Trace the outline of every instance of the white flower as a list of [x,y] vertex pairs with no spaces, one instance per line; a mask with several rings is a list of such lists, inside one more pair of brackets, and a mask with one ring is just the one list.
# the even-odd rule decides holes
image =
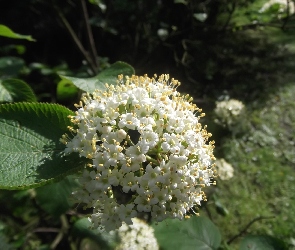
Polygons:
[[159,248],[157,241],[154,235],[154,231],[152,227],[151,227],[143,221],[139,219],[135,218],[132,219],[133,225],[128,225],[124,223],[118,230],[116,233],[118,234],[120,241],[119,245],[117,246],[116,246],[115,250],[158,250]]
[[121,179],[121,183],[119,184],[121,184],[123,188],[122,189],[123,192],[128,193],[131,189],[131,191],[135,191],[138,187],[138,185],[136,181],[136,179],[133,172],[129,172],[131,173],[127,173],[124,177],[124,178]]
[[168,37],[169,33],[167,29],[161,28],[157,30],[157,35],[161,38],[159,39],[164,40]]
[[265,12],[266,11],[272,7],[272,6],[276,4],[279,5],[278,14],[279,19],[282,16],[279,14],[286,12],[288,7],[289,14],[294,14],[295,10],[295,5],[293,1],[289,0],[269,0],[269,1],[265,3],[259,11],[261,13]]
[[125,130],[121,129],[117,131],[118,137],[118,138],[122,140],[126,138],[127,134]]
[[169,75],[161,75],[158,79],[134,76],[124,78],[120,75],[117,86],[106,86],[107,90],[103,91],[98,90],[91,94],[87,93],[82,98],[82,102],[76,106],[78,110],[75,116],[71,117],[71,121],[76,129],[70,127],[70,132],[75,136],[63,135],[61,141],[66,144],[65,153],[77,152],[88,160],[88,168],[83,171],[83,175],[79,180],[82,189],[75,192],[77,202],[84,202],[85,206],[93,208],[93,213],[90,219],[95,227],[101,227],[108,231],[119,228],[124,223],[131,224],[132,220],[139,213],[148,213],[154,221],[161,221],[166,218],[176,218],[183,219],[188,211],[198,205],[205,197],[202,188],[213,184],[214,172],[212,166],[214,142],[208,142],[210,135],[199,123],[199,118],[205,114],[196,115],[201,110],[191,103],[192,99],[188,96],[182,96],[176,89],[180,83],[173,79],[169,81]]
[[140,146],[146,145],[149,148],[155,147],[157,144],[159,140],[158,134],[152,131],[146,131],[142,133],[143,135],[141,137],[141,141],[139,143]]
[[126,127],[126,128],[134,130],[139,127],[140,121],[136,118],[134,114],[130,113],[126,113],[128,114],[122,114],[120,118],[120,120],[118,124],[119,127],[122,128]]
[[234,174],[234,169],[231,164],[230,164],[227,162],[222,158],[221,159],[217,159],[215,163],[218,170],[218,174],[221,180],[228,180],[232,178]]
[[230,126],[235,124],[238,120],[243,112],[245,108],[244,104],[240,101],[233,99],[229,99],[231,100],[228,100],[216,102],[216,107],[214,111],[217,118],[215,121],[217,123],[224,126]]

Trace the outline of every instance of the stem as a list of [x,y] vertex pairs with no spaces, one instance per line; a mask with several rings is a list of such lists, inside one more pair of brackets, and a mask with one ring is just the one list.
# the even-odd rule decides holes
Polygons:
[[251,225],[257,221],[265,219],[271,219],[276,217],[274,216],[267,216],[269,217],[264,216],[260,216],[255,218],[246,225],[243,230],[241,230],[238,234],[234,236],[230,239],[227,242],[228,245],[232,243],[235,239],[243,235],[248,230]]
[[128,145],[132,145],[133,147],[135,145],[131,139],[129,135],[128,134],[125,140],[127,141]]
[[61,230],[58,228],[47,228],[39,227],[41,228],[37,228],[32,231],[35,233],[48,233],[50,232],[57,233]]
[[65,215],[61,215],[60,217],[61,223],[61,229],[60,229],[58,234],[52,243],[51,242],[50,249],[55,249],[60,242],[64,236],[68,232],[69,226],[67,219]]
[[87,9],[85,0],[81,0],[82,7],[83,11],[84,20],[85,20],[86,29],[90,46],[92,54],[92,58],[94,62],[96,68],[96,72],[94,73],[97,73],[98,65],[97,57],[98,58],[96,47],[94,41],[92,30],[89,21],[89,17]]
[[146,159],[150,162],[151,162],[157,165],[158,163],[156,160],[151,157],[147,155],[146,154]]
[[225,23],[223,26],[222,30],[225,31],[228,26],[234,12],[236,7],[236,1],[232,3],[232,7],[233,8],[229,9],[229,14]]
[[286,12],[287,16],[284,20],[283,24],[281,28],[283,29],[281,30],[284,30],[288,22],[290,14],[290,0],[287,0],[287,5]]
[[96,65],[95,64],[89,54],[85,49],[79,39],[75,32],[63,14],[58,7],[54,4],[54,8],[55,8],[61,20],[66,28],[70,34],[75,43],[89,64],[93,72],[96,73],[97,71]]

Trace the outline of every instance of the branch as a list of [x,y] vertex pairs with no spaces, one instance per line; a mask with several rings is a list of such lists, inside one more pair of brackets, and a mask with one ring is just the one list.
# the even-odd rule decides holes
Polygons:
[[284,21],[281,28],[284,30],[286,25],[287,25],[290,15],[290,0],[287,0],[287,4],[286,13],[287,15],[285,19],[284,17]]
[[227,242],[228,245],[232,243],[235,239],[243,235],[249,228],[249,227],[257,221],[265,219],[271,219],[276,217],[274,216],[267,216],[269,217],[264,216],[260,216],[255,218],[246,225],[243,230],[241,230],[238,234],[234,236],[230,239]]
[[92,59],[89,55],[88,53],[83,46],[75,32],[72,28],[71,26],[63,14],[58,7],[54,4],[54,8],[55,8],[61,20],[65,26],[66,28],[69,32],[74,41],[81,52],[84,56],[86,60],[89,64],[94,73],[98,72],[95,64]]
[[94,73],[97,73],[98,65],[97,57],[98,58],[96,47],[94,41],[92,30],[89,21],[89,17],[86,5],[85,0],[81,0],[82,7],[84,18],[85,23],[88,37],[89,42],[92,54],[92,56],[94,63],[96,67],[96,72]]
[[[272,27],[282,29],[282,25],[277,24],[273,23],[250,23],[252,24],[247,24],[234,27],[238,30],[254,29],[258,27]],[[289,25],[286,27],[284,27],[284,30],[292,28],[295,28],[295,25]],[[225,30],[232,30],[232,27],[229,27]]]
[[232,8],[230,9],[229,10],[229,14],[225,23],[223,26],[222,30],[226,30],[226,29],[228,26],[234,12],[235,12],[236,6],[236,2],[235,0],[232,4]]
[[60,217],[61,223],[61,227],[58,234],[52,243],[51,242],[50,249],[55,249],[60,242],[63,238],[65,234],[67,234],[69,229],[69,225],[67,219],[65,215],[61,215]]
[[61,230],[58,228],[47,228],[39,227],[41,228],[37,228],[32,231],[35,233],[47,233],[52,232],[57,233]]

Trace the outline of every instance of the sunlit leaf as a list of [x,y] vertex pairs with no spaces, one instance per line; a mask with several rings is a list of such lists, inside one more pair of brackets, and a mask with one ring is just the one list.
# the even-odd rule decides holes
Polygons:
[[125,77],[126,75],[130,76],[135,73],[134,68],[128,64],[120,61],[111,65],[111,66],[100,73],[97,76],[89,78],[80,78],[65,76],[60,75],[61,78],[70,81],[81,90],[91,93],[96,89],[100,89],[101,90],[105,89],[105,85],[106,83],[115,85],[116,83],[117,85],[117,79],[118,75],[123,74]]
[[67,127],[70,123],[68,116],[74,113],[66,108],[56,104],[34,103],[16,103],[14,104],[4,104],[0,105],[0,149],[0,188],[5,189],[23,189],[40,186],[50,182],[57,181],[83,167],[82,159],[77,154],[73,154],[65,156],[63,153],[65,146],[59,141],[62,135],[67,131]]
[[258,236],[248,235],[242,241],[240,245],[240,250],[279,250],[277,249],[283,250],[287,250],[285,243],[278,239],[271,236],[265,235]]
[[29,35],[24,35],[18,34],[14,32],[8,27],[4,25],[0,24],[0,36],[2,36],[15,39],[24,39],[30,41],[37,41],[34,39]]
[[64,79],[63,79],[58,83],[57,88],[57,99],[60,101],[64,101],[73,100],[77,95],[79,91],[79,90],[71,81]]

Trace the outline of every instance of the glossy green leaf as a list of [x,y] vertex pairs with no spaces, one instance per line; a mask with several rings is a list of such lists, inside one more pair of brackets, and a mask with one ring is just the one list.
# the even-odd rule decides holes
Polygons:
[[35,102],[38,100],[37,99],[33,91],[29,85],[22,81],[17,79],[7,79],[5,80],[0,80],[0,102],[20,102],[24,101],[29,102]]
[[82,159],[76,154],[64,155],[63,152],[65,147],[59,140],[64,133],[67,132],[67,127],[70,123],[68,116],[74,113],[66,108],[56,104],[34,103],[16,103],[14,104],[4,104],[0,105],[0,149],[0,188],[5,189],[23,189],[41,186],[47,183],[59,180],[83,167]]
[[287,248],[284,242],[278,239],[271,236],[265,235],[258,236],[248,235],[250,236],[246,236],[242,241],[240,245],[240,250],[279,250],[277,249],[283,250],[287,250]]
[[57,99],[60,101],[67,101],[75,99],[75,97],[77,97],[79,90],[71,81],[64,79],[63,79],[58,83],[57,88]]
[[8,27],[4,25],[0,24],[0,36],[2,36],[15,39],[24,39],[30,41],[35,41],[35,39],[34,39],[29,35],[21,35],[14,32]]
[[216,249],[220,246],[221,242],[221,237],[220,233],[218,229],[209,219],[205,217],[200,217],[194,216],[189,219],[182,221],[175,219],[169,219],[155,225],[154,224],[155,234],[160,246],[165,250],[171,250],[175,249],[180,250],[192,249],[201,250],[211,250]]
[[71,208],[75,204],[71,196],[71,195],[74,190],[78,185],[73,176],[68,176],[61,181],[54,183],[37,188],[36,189],[36,200],[39,205],[43,209],[48,213],[56,217],[58,217],[65,212]]
[[101,90],[105,89],[105,85],[106,83],[116,85],[117,83],[117,77],[121,74],[130,76],[135,73],[134,68],[128,64],[123,62],[118,61],[97,75],[97,76],[89,78],[78,78],[60,75],[61,78],[70,81],[81,90],[91,93],[96,89],[100,89]]
[[10,77],[17,76],[23,68],[25,65],[24,59],[16,57],[12,57],[8,56],[10,57],[1,57],[0,60],[0,76],[5,76],[5,77],[9,76]]

